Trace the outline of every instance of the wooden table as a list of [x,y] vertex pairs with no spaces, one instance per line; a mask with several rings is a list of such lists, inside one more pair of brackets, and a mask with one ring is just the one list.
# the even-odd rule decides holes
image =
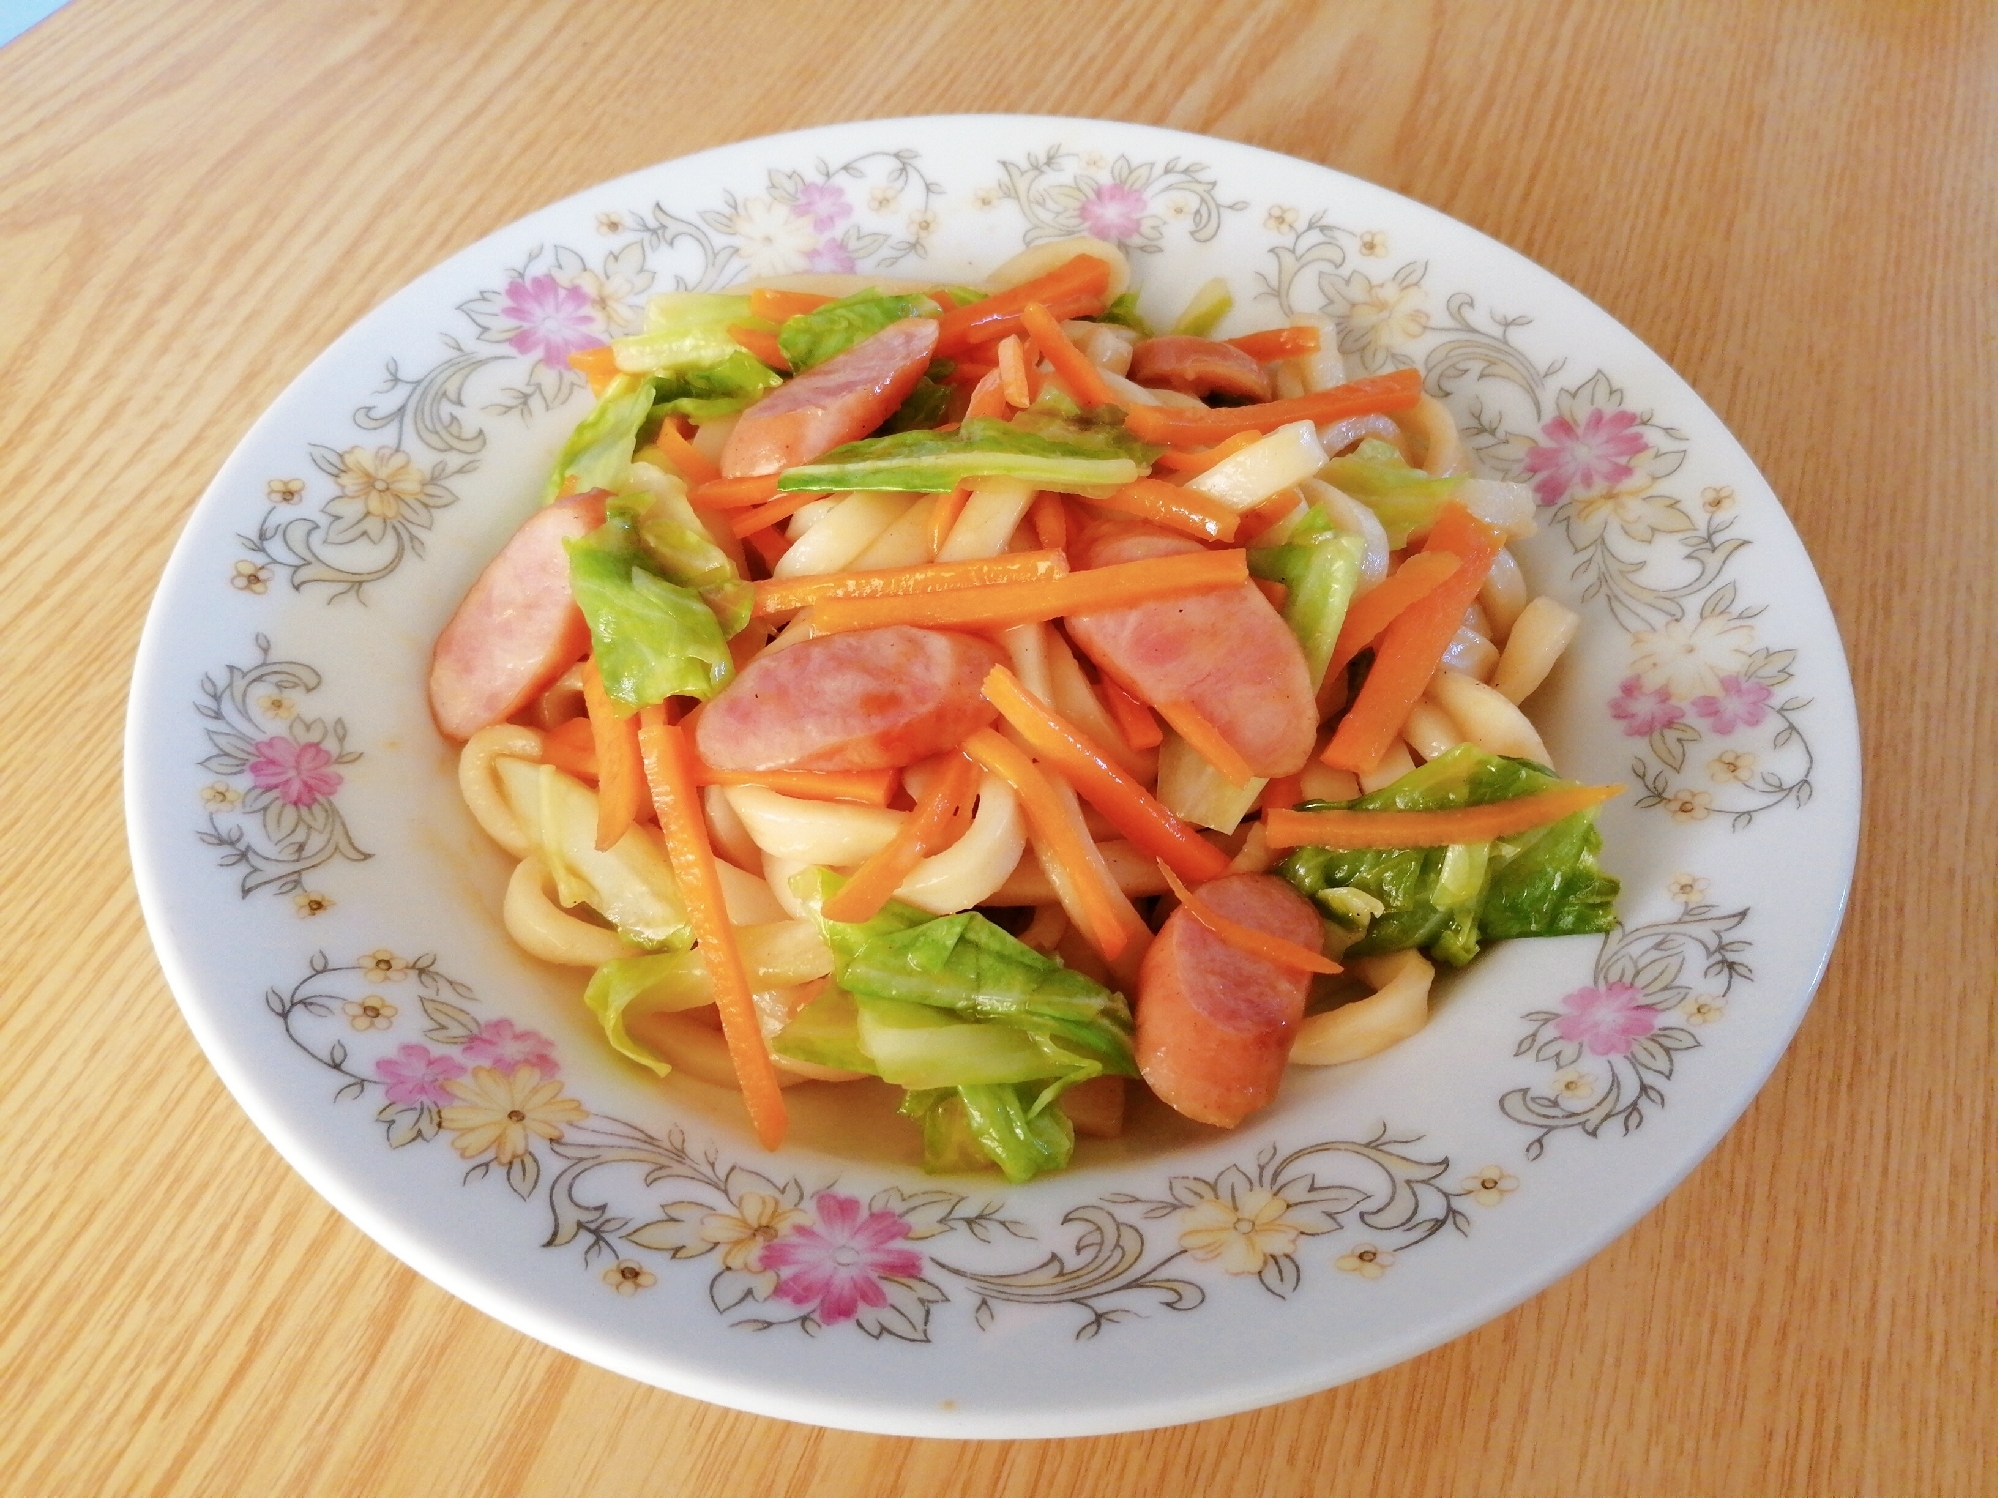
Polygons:
[[[0,834],[1,1489],[33,1498],[75,1494],[1258,1494],[1950,1494],[1994,1491],[1991,995],[1998,984],[1998,798],[1973,761],[1998,742],[1993,270],[1998,224],[1998,11],[1972,4],[1267,3],[638,3],[518,0],[78,0],[0,53],[0,650]],[[1801,1036],[1741,1125],[1668,1201],[1586,1269],[1475,1334],[1366,1381],[1262,1413],[1146,1435],[1050,1443],[962,1444],[856,1437],[735,1414],[626,1382],[522,1338],[415,1277],[331,1212],[255,1133],[199,1055],[164,986],[132,897],[118,796],[121,710],[147,597],[190,505],[250,422],[318,349],[387,293],[468,241],[544,202],[650,162],[744,136],[862,115],[970,110],[1114,115],[1233,137],[1331,164],[1425,200],[1516,246],[1608,307],[1703,391],[1784,495],[1838,610],[1860,690],[1870,777],[1863,859],[1843,940]]]

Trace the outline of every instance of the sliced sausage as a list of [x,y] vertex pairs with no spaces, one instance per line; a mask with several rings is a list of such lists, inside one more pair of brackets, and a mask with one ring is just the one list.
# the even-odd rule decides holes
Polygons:
[[590,631],[570,592],[568,558],[562,542],[583,537],[605,522],[605,494],[597,492],[557,501],[529,516],[474,582],[435,644],[429,680],[430,709],[443,734],[459,741],[520,711],[590,649]]
[[[1140,968],[1135,1019],[1135,1055],[1143,1077],[1156,1094],[1179,1113],[1201,1122],[1229,1129],[1274,1100],[1305,1006],[1311,975],[1225,944],[1182,907],[1171,914],[1148,950]],[[1199,896],[1223,916],[1318,952],[1323,932],[1313,907],[1283,880],[1272,875],[1243,873],[1226,876],[1200,887]]]
[[907,625],[817,637],[756,659],[701,712],[694,731],[701,758],[717,769],[748,771],[783,769],[842,771],[899,767],[954,747],[997,715],[980,691],[986,673],[1006,658],[999,646],[972,636]]
[[727,439],[721,458],[722,472],[729,477],[768,475],[816,459],[837,446],[867,435],[895,412],[927,369],[937,342],[938,326],[933,318],[910,318],[893,323],[850,349],[778,387],[744,412]]
[[1164,386],[1198,396],[1220,394],[1255,401],[1271,400],[1271,385],[1262,365],[1242,350],[1218,341],[1182,335],[1172,335],[1140,341],[1133,350],[1128,377],[1141,385]]
[[[1125,690],[1150,705],[1185,701],[1240,753],[1255,775],[1270,778],[1298,772],[1309,758],[1319,722],[1308,666],[1290,628],[1253,583],[1240,588],[1071,616],[1065,621],[1070,639]],[[1201,549],[1196,541],[1149,527],[1116,525],[1086,534],[1075,553],[1087,568]]]

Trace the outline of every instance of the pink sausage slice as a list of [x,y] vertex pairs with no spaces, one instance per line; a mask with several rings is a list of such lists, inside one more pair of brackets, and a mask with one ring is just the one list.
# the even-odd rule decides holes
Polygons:
[[[1148,705],[1186,701],[1240,753],[1257,776],[1272,778],[1297,772],[1307,761],[1317,733],[1318,715],[1308,668],[1294,634],[1260,591],[1248,583],[1236,589],[1067,617],[1069,637],[1123,688]],[[1085,536],[1077,553],[1086,568],[1202,549],[1195,541],[1149,527],[1116,526]]]
[[937,341],[938,325],[933,318],[910,318],[893,323],[855,346],[778,387],[743,413],[724,446],[720,465],[726,477],[764,476],[813,460],[836,447],[870,434],[901,405],[928,367]]
[[814,638],[755,660],[700,713],[694,733],[700,758],[717,769],[747,771],[782,769],[842,771],[899,767],[954,747],[997,715],[980,691],[986,673],[1006,658],[997,645],[972,636],[906,625]]
[[1259,401],[1269,401],[1272,393],[1267,375],[1254,358],[1229,344],[1198,337],[1171,335],[1140,341],[1134,348],[1129,373],[1131,379],[1141,385],[1164,386],[1199,396],[1218,393]]
[[[1181,907],[1169,917],[1144,957],[1139,973],[1135,1041],[1136,1059],[1145,1081],[1162,1100],[1188,1118],[1229,1129],[1274,1100],[1305,1006],[1311,975],[1229,946]],[[1226,876],[1200,887],[1200,896],[1222,915],[1318,952],[1323,944],[1320,920],[1310,904],[1278,876],[1245,873]]]
[[587,535],[605,522],[605,496],[597,492],[559,501],[530,515],[474,582],[436,642],[429,679],[431,710],[438,727],[446,736],[460,741],[519,712],[590,648],[588,627],[570,592],[568,557],[561,543]]

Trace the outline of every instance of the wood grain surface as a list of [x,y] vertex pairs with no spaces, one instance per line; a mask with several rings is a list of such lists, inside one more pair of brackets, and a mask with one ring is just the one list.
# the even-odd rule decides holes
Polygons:
[[[0,1063],[0,1490],[30,1498],[76,1495],[981,1495],[1966,1494],[1995,1492],[1992,1004],[1998,984],[1998,796],[1980,765],[1998,739],[1993,244],[1998,241],[1998,10],[1975,3],[1506,3],[920,0],[655,5],[633,0],[77,0],[0,56]],[[524,1339],[417,1278],[331,1212],[258,1136],[203,1061],[168,995],[136,910],[119,805],[122,709],[147,599],[190,506],[251,421],[329,340],[408,278],[530,208],[647,163],[750,135],[868,115],[991,110],[1114,116],[1232,137],[1336,166],[1431,203],[1527,253],[1605,306],[1689,377],[1742,440],[1789,506],[1837,609],[1859,688],[1869,775],[1861,866],[1843,939],[1801,1035],[1739,1127],[1665,1204],[1585,1269],[1471,1336],[1361,1383],[1246,1416],[1130,1437],[989,1445],[856,1437],[735,1414],[626,1382]]]

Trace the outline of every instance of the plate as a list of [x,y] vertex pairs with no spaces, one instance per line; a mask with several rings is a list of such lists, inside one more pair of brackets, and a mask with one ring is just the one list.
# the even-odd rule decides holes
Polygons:
[[[199,504],[165,574],[144,634],[129,717],[127,807],[141,899],[170,984],[216,1070],[274,1145],[337,1209],[415,1270],[528,1335],[631,1377],[736,1408],[831,1426],[933,1437],[1054,1437],[1154,1427],[1263,1406],[1368,1374],[1477,1326],[1585,1261],[1660,1199],[1710,1148],[1755,1093],[1798,1023],[1830,952],[1851,875],[1860,797],[1854,702],[1833,617],[1794,530],[1748,457],[1688,385],[1601,309],[1522,257],[1432,210],[1337,172],[1235,143],[1104,121],[1000,116],[868,121],[733,144],[608,182],[492,234],[388,299],[312,363],[247,435]],[[465,813],[423,695],[428,646],[476,572],[533,504],[548,463],[589,399],[565,355],[634,325],[647,294],[813,268],[969,279],[1027,245],[1084,232],[1130,251],[1149,315],[1168,321],[1200,282],[1225,276],[1236,300],[1229,333],[1328,311],[1354,374],[1414,365],[1450,407],[1487,472],[1532,484],[1545,525],[1521,553],[1532,582],[1583,612],[1586,631],[1535,709],[1564,772],[1633,787],[1601,819],[1623,924],[1607,936],[1501,944],[1442,990],[1429,1028],[1372,1061],[1292,1075],[1279,1104],[1231,1135],[1153,1119],[1030,1186],[921,1174],[905,1136],[883,1130],[828,1149],[828,1087],[794,1092],[798,1142],[765,1155],[729,1094],[628,1069],[589,1032],[577,973],[541,966],[507,942],[497,917],[508,864]]]

